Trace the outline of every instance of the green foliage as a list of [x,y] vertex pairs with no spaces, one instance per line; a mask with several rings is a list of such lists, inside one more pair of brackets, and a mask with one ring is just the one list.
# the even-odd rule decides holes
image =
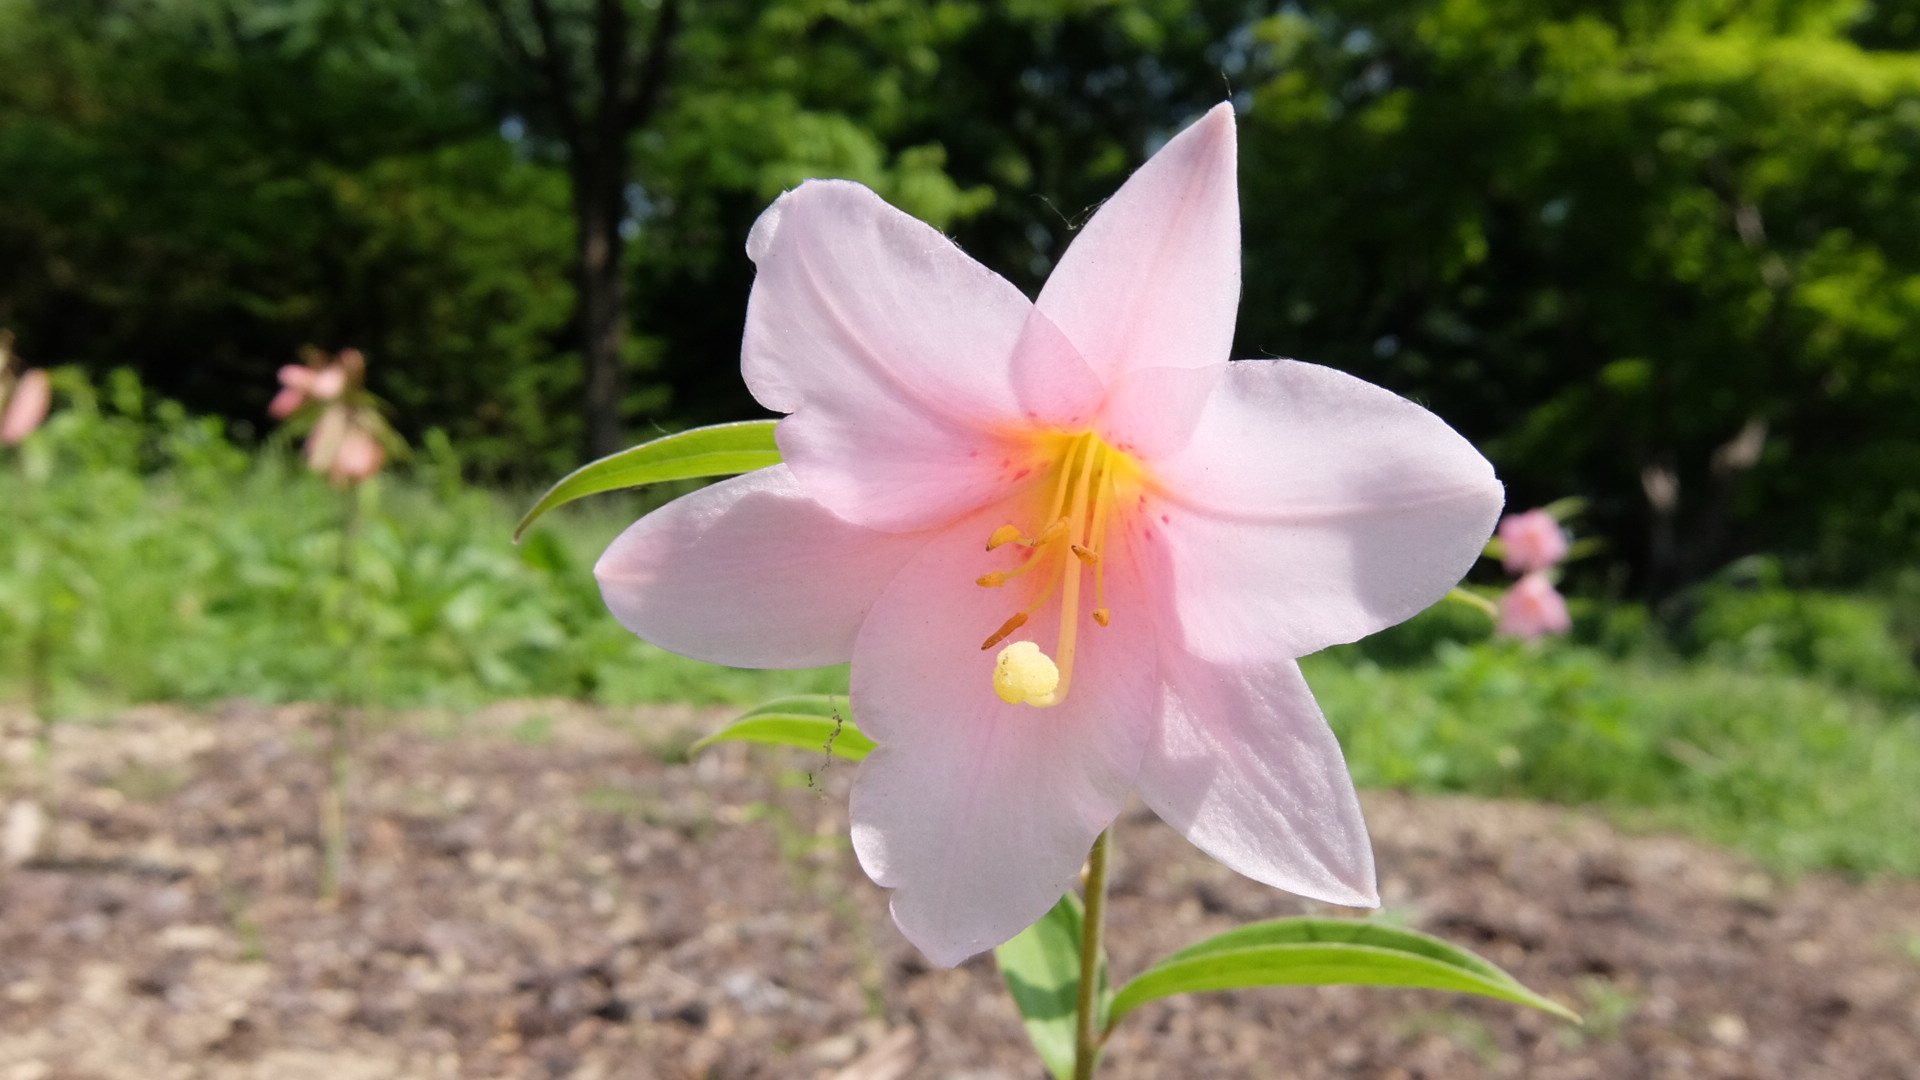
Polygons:
[[669,481],[738,474],[778,464],[781,459],[773,436],[775,421],[750,421],[704,427],[661,437],[580,467],[561,479],[528,510],[514,530],[516,540],[536,521],[557,507],[591,495]]
[[515,501],[462,485],[444,437],[431,439],[419,474],[363,487],[363,522],[349,577],[343,575],[341,541],[347,498],[279,452],[252,457],[228,444],[215,421],[189,418],[174,404],[149,400],[130,376],[113,379],[102,396],[71,371],[62,371],[59,406],[46,427],[23,446],[18,468],[0,472],[0,502],[9,508],[9,527],[0,531],[0,693],[24,694],[33,671],[45,671],[55,712],[67,713],[115,702],[158,700],[206,701],[239,694],[266,701],[347,699],[386,706],[477,703],[502,696],[558,695],[604,701],[740,702],[792,691],[840,689],[843,672],[762,673],[712,668],[646,647],[607,617],[589,570],[601,546],[644,505],[628,498],[589,517],[567,514],[565,532],[542,526],[517,549],[510,543]]
[[[1523,503],[1574,492],[1595,494],[1595,519],[1663,595],[1753,547],[1795,553],[1801,573],[1858,574],[1920,556],[1920,508],[1910,482],[1920,458],[1912,417],[1920,403],[1920,345],[1909,331],[1920,308],[1920,54],[1854,43],[1892,25],[1853,0],[1495,3],[1484,0],[1319,0],[1258,21],[1243,60],[1258,77],[1243,145],[1248,304],[1240,330],[1243,354],[1283,353],[1335,364],[1420,398],[1484,444]],[[1639,492],[1647,468],[1677,477],[1680,505],[1662,521]],[[1731,444],[1749,426],[1765,435],[1750,466]]]
[[[1038,1056],[1056,1080],[1069,1080],[1074,1075],[1077,1013],[1084,911],[1081,899],[1069,892],[1036,923],[994,950],[995,960]],[[1100,957],[1096,1030],[1104,1029],[1113,994],[1107,986],[1106,957]]]
[[1683,598],[1694,608],[1681,641],[1689,653],[1720,665],[1754,671],[1815,676],[1845,689],[1920,703],[1920,671],[1915,671],[1913,643],[1895,637],[1899,624],[1891,601],[1784,588],[1778,566],[1771,560],[1755,558],[1739,562]]
[[812,694],[786,697],[758,705],[718,731],[694,743],[689,749],[692,753],[721,742],[738,741],[813,750],[855,761],[863,760],[877,745],[853,724],[845,695]]
[[1145,1003],[1182,993],[1264,986],[1349,984],[1447,990],[1484,995],[1536,1008],[1577,1023],[1580,1018],[1562,1005],[1527,989],[1509,974],[1471,952],[1423,934],[1373,922],[1292,918],[1248,924],[1177,952],[1157,962],[1119,989],[1111,1005],[1112,1024]]
[[1682,829],[1747,851],[1779,869],[1920,874],[1920,809],[1910,795],[1920,783],[1920,711],[1909,691],[1888,699],[1840,687],[1820,676],[1715,662],[1683,663],[1656,655],[1610,656],[1594,648],[1553,641],[1533,645],[1493,640],[1478,644],[1442,643],[1426,665],[1385,669],[1350,647],[1306,659],[1306,674],[1342,742],[1358,783],[1365,786],[1531,798],[1598,807],[1634,824]]

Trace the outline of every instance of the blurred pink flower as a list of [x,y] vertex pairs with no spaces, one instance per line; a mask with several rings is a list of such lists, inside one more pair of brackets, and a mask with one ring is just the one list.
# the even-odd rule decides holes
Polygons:
[[1556,564],[1567,555],[1568,545],[1565,533],[1556,519],[1543,509],[1536,509],[1504,517],[1498,526],[1498,535],[1504,548],[1503,563],[1509,572],[1517,574],[1546,569]]
[[384,462],[385,453],[373,431],[378,422],[371,410],[335,402],[322,412],[304,445],[306,460],[313,471],[324,474],[335,487],[344,487],[366,480],[377,474]]
[[1036,302],[859,184],[813,180],[777,199],[753,228],[747,251],[757,265],[743,348],[743,375],[759,402],[787,415],[776,432],[785,463],[713,485],[644,517],[611,545],[596,569],[608,606],[629,629],[672,651],[732,666],[801,667],[852,661],[852,710],[879,746],[859,768],[851,802],[853,845],[866,871],[893,892],[895,922],[934,962],[949,965],[1009,939],[1070,889],[1092,842],[1134,792],[1202,849],[1249,877],[1336,904],[1376,904],[1373,860],[1351,778],[1294,658],[1399,622],[1443,596],[1478,556],[1501,506],[1502,489],[1485,459],[1434,415],[1393,394],[1328,368],[1289,361],[1228,361],[1240,286],[1234,118],[1225,104],[1170,141],[1079,232]]
[[340,398],[353,385],[357,385],[364,372],[364,359],[358,350],[348,349],[340,352],[334,361],[324,361],[325,353],[309,349],[310,363],[283,365],[276,374],[283,387],[268,405],[268,414],[277,419],[286,419],[309,399],[329,403]]
[[350,429],[343,436],[327,472],[331,482],[338,486],[365,481],[378,473],[384,461],[384,451],[377,440],[365,430]]
[[306,400],[313,383],[315,369],[302,365],[285,365],[279,369],[278,377],[283,386],[268,405],[268,414],[277,419],[285,419],[298,409]]
[[1549,634],[1566,633],[1572,626],[1566,602],[1543,571],[1536,570],[1523,575],[1503,596],[1500,603],[1501,613],[1497,629],[1503,635],[1527,639]]
[[[42,369],[29,369],[22,374],[0,402],[5,407],[0,413],[0,444],[11,446],[20,444],[45,421],[50,408],[52,389],[49,375]],[[4,384],[0,384],[0,390],[5,390]]]

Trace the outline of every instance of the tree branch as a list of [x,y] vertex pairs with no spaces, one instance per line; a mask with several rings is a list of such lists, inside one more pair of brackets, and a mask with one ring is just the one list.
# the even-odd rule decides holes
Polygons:
[[623,104],[622,115],[625,130],[631,132],[643,127],[650,119],[658,104],[664,87],[671,54],[671,46],[680,29],[680,15],[679,0],[663,0],[635,81],[633,93]]
[[578,111],[567,75],[550,0],[530,0],[530,7],[542,47],[537,58],[538,66],[546,79],[556,121],[569,148],[570,156],[577,158],[582,148],[583,133]]

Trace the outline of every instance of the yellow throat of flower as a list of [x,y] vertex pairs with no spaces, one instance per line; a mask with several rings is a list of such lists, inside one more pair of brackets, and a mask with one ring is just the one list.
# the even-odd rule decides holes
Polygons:
[[1033,571],[1044,581],[1033,601],[1012,616],[981,645],[983,650],[993,648],[1025,626],[1034,613],[1059,597],[1059,635],[1054,657],[1049,657],[1032,641],[1014,641],[999,653],[993,673],[994,690],[1005,702],[1047,708],[1067,698],[1077,649],[1083,570],[1091,571],[1093,582],[1093,621],[1104,628],[1111,620],[1104,589],[1106,537],[1110,514],[1123,489],[1137,483],[1141,471],[1135,462],[1090,431],[1044,436],[1042,454],[1053,461],[1051,496],[1036,532],[1009,523],[996,528],[987,540],[987,551],[1016,543],[1032,552],[1016,569],[983,574],[975,584],[994,589]]

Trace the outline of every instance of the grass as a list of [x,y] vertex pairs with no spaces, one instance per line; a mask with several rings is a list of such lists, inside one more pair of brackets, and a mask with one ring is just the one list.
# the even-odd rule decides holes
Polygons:
[[[606,703],[675,702],[747,704],[788,692],[844,690],[844,669],[768,673],[718,668],[675,657],[637,641],[606,616],[589,571],[601,547],[651,502],[615,497],[551,515],[520,548],[507,540],[527,497],[463,486],[452,450],[437,439],[407,469],[350,499],[308,475],[285,451],[240,452],[210,423],[148,399],[127,379],[98,391],[64,375],[60,412],[18,455],[0,454],[0,505],[22,509],[0,532],[0,698],[35,698],[46,716],[87,717],[133,701],[336,700],[385,707],[470,707],[501,698],[559,696]],[[1920,874],[1920,688],[1896,595],[1861,599],[1791,591],[1757,563],[1697,592],[1688,635],[1670,644],[1632,607],[1582,612],[1583,641],[1525,645],[1487,639],[1483,616],[1446,605],[1382,636],[1308,658],[1303,664],[1361,784],[1592,804],[1631,824],[1679,829],[1748,851],[1776,869]],[[353,512],[364,523],[343,574],[342,526]],[[555,736],[533,720],[515,735],[531,745]]]

